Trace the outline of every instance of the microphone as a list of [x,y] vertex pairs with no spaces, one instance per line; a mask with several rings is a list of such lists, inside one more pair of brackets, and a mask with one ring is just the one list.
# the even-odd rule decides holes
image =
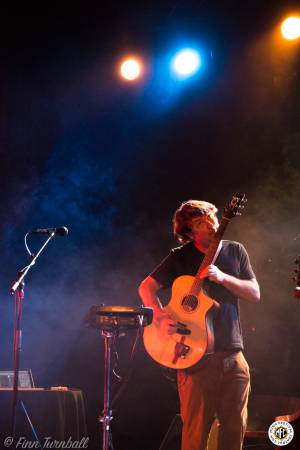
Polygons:
[[46,234],[50,235],[52,233],[59,236],[66,236],[68,233],[68,228],[67,228],[64,226],[61,227],[53,228],[38,229],[30,231],[31,234]]

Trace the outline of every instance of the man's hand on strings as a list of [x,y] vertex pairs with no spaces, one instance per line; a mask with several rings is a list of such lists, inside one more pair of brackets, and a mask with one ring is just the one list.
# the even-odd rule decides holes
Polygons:
[[200,277],[201,279],[208,278],[209,280],[214,282],[218,284],[223,284],[226,274],[223,272],[216,266],[212,264],[208,266],[201,272]]
[[158,308],[154,310],[154,321],[158,323],[160,328],[163,333],[168,335],[172,335],[178,332],[178,329],[181,329],[182,325],[173,319],[172,315],[168,313],[162,309]]

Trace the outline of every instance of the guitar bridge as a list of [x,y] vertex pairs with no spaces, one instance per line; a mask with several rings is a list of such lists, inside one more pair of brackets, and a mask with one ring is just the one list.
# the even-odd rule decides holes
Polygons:
[[174,357],[172,363],[175,364],[176,364],[179,358],[180,358],[184,359],[189,351],[191,347],[185,344],[184,345],[185,337],[186,336],[182,336],[180,341],[176,343],[175,348]]

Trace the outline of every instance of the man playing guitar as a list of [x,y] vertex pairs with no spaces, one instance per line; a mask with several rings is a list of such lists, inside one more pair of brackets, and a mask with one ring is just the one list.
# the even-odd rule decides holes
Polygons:
[[[182,438],[182,450],[205,450],[211,426],[216,416],[220,423],[218,450],[241,450],[247,419],[247,405],[250,386],[249,367],[242,353],[243,343],[239,312],[239,299],[255,303],[260,301],[260,291],[246,251],[241,243],[226,240],[221,242],[215,256],[215,260],[204,268],[199,275],[205,292],[219,307],[212,307],[204,318],[206,322],[210,315],[214,339],[214,347],[204,346],[204,354],[198,362],[190,367],[178,370],[178,387],[183,425]],[[190,200],[182,203],[173,216],[173,228],[174,234],[182,245],[171,250],[169,254],[140,285],[139,293],[145,305],[153,308],[154,316],[154,326],[159,326],[162,334],[170,338],[177,337],[184,345],[184,335],[189,326],[186,321],[163,307],[157,295],[160,288],[170,288],[174,281],[184,275],[183,280],[193,278],[213,243],[219,227],[219,223],[216,214],[218,209],[212,204],[204,201]],[[182,300],[185,317],[189,316],[197,306],[188,309]],[[187,354],[182,354],[181,359],[187,358],[193,350],[185,345]],[[168,367],[176,366],[177,356]],[[184,298],[194,297],[197,302],[197,295],[188,295]]]

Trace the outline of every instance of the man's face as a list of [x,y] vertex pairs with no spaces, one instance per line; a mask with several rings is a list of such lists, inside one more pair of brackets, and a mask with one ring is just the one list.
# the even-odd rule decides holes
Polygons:
[[201,247],[208,248],[219,226],[218,218],[213,214],[208,215],[196,217],[191,220],[190,228],[191,228],[190,236],[193,241],[201,246]]

